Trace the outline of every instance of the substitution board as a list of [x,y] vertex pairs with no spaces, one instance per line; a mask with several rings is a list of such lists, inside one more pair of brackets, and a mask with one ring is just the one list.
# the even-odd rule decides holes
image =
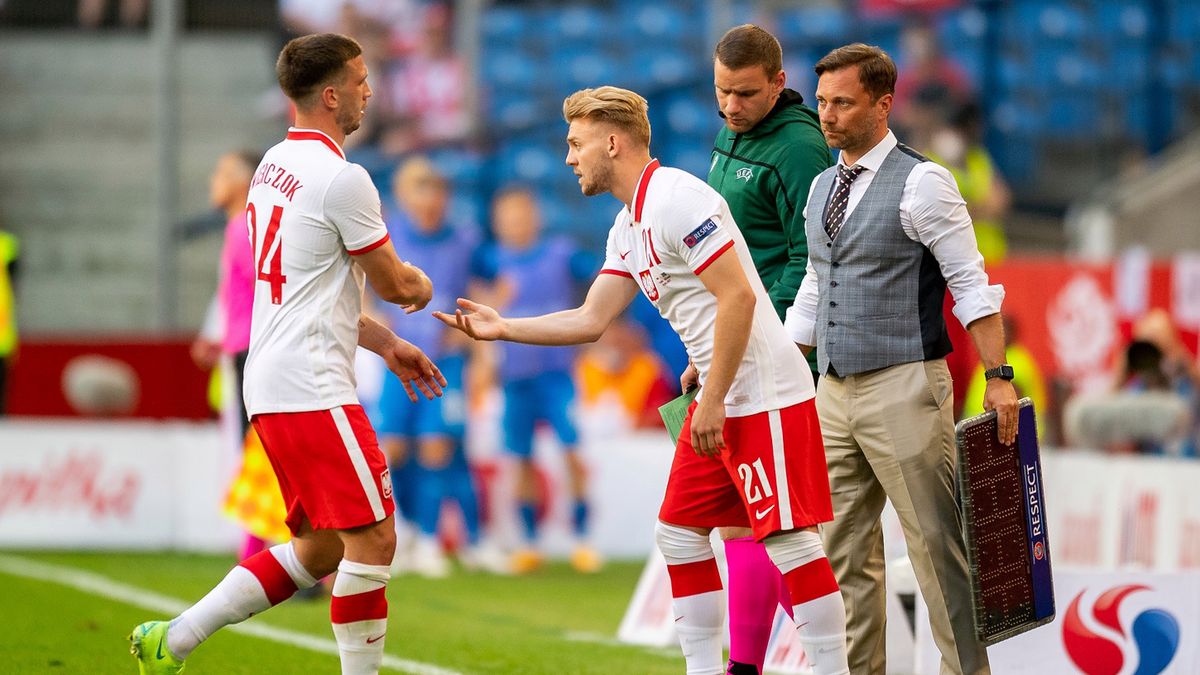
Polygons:
[[996,413],[992,411],[960,422],[955,429],[959,453],[958,481],[977,635],[985,645],[991,645],[1052,621],[1055,615],[1052,575],[1045,514],[1045,502],[1033,404],[1028,397],[1019,401],[1017,441],[1007,447],[998,441]]

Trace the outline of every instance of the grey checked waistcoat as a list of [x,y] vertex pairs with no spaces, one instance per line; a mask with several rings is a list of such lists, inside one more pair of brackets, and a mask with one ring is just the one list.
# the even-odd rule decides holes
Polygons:
[[936,260],[927,247],[909,238],[903,230],[898,210],[907,177],[917,164],[928,160],[901,143],[891,151],[834,240],[824,231],[825,211],[836,184],[836,167],[825,170],[816,180],[809,198],[806,227],[810,258],[820,282],[815,331],[819,371],[825,375],[832,368],[837,375],[847,376],[902,363],[940,358],[952,351],[943,318],[943,306],[946,284]]

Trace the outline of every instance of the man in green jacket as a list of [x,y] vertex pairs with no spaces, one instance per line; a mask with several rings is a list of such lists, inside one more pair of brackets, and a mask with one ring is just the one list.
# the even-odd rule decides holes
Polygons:
[[[833,163],[815,111],[804,104],[801,94],[786,87],[781,48],[775,36],[756,26],[748,24],[730,29],[719,42],[714,52],[714,87],[724,125],[716,138],[707,182],[725,198],[749,248],[760,277],[781,320],[794,301],[807,267],[808,252],[803,211],[813,179]],[[770,561],[763,546],[752,539],[747,528],[723,528],[729,576],[729,621],[731,636],[729,674],[761,674],[776,606],[792,607],[775,566]],[[695,381],[690,367],[681,381],[685,389]],[[808,358],[816,381],[815,351]]]

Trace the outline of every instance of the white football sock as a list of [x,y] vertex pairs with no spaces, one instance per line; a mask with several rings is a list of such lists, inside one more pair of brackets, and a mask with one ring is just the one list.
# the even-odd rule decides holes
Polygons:
[[723,657],[723,630],[726,603],[724,593],[719,590],[672,599],[672,604],[677,620],[676,627],[685,661],[687,675],[711,675],[725,672],[725,663]]
[[299,588],[309,588],[317,582],[303,569],[290,542],[251,556],[230,571],[222,581],[198,602],[171,622],[167,637],[167,647],[178,659],[184,659],[202,642],[223,626],[238,623],[287,599]]
[[388,565],[369,565],[344,559],[339,565],[330,606],[332,627],[339,649],[343,675],[371,675],[378,673],[382,660],[387,624],[386,586],[390,576]]

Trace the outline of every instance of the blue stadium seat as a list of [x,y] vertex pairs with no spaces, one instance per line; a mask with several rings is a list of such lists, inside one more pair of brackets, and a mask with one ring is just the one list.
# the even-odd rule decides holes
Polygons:
[[525,90],[536,83],[540,66],[532,56],[522,51],[514,50],[489,50],[483,54],[481,69],[484,86],[499,89],[512,89]]
[[665,112],[667,127],[671,133],[679,135],[695,134],[708,131],[715,131],[719,123],[715,99],[711,96],[702,97],[691,95],[681,95],[670,98],[666,103]]
[[1170,3],[1169,14],[1166,21],[1167,28],[1172,40],[1195,44],[1200,40],[1200,4],[1192,0],[1176,0]]
[[1005,135],[1031,134],[1035,133],[1042,121],[1042,112],[1036,104],[1038,97],[1028,93],[1024,94],[1018,93],[1000,100],[992,109],[990,117],[993,126]]
[[1006,137],[1005,142],[996,144],[988,148],[1001,172],[1012,184],[1019,187],[1022,182],[1026,182],[1033,179],[1040,160],[1040,147],[1036,137],[1028,135],[1012,134]]
[[449,222],[475,229],[480,229],[487,220],[487,206],[477,195],[476,191],[470,190],[453,190],[451,194],[447,208]]
[[659,48],[648,54],[648,67],[651,84],[661,87],[668,87],[681,84],[696,74],[696,62],[694,58],[690,58],[682,52],[665,48]]
[[498,164],[501,176],[514,181],[538,184],[553,180],[555,171],[570,173],[562,164],[561,159],[542,143],[518,142],[507,145],[501,150]]
[[582,88],[593,87],[612,83],[617,73],[616,66],[613,60],[605,55],[596,53],[592,51],[585,51],[565,58],[561,63],[566,83],[574,90]]
[[983,38],[988,28],[988,19],[987,14],[977,7],[969,6],[959,10],[946,12],[939,25],[939,34],[944,44],[951,44],[957,42],[972,45]]
[[613,18],[608,14],[591,5],[570,5],[554,13],[550,22],[550,28],[557,33],[559,37],[570,41],[597,42],[602,41]]
[[636,8],[626,14],[629,27],[638,35],[647,40],[650,45],[658,46],[691,39],[701,39],[705,37],[699,23],[694,16],[669,3],[654,3],[638,2]]
[[1108,76],[1100,66],[1081,54],[1075,53],[1060,56],[1053,63],[1053,69],[1058,83],[1069,88],[1093,88],[1101,86]]
[[1150,26],[1150,17],[1146,8],[1137,3],[1132,3],[1119,0],[1104,0],[1098,3],[1097,11],[1098,17],[1098,35],[1111,42],[1115,37],[1127,40],[1141,40],[1145,38]]
[[478,185],[482,177],[485,164],[485,160],[478,152],[451,148],[433,150],[430,154],[430,159],[446,177],[458,191],[473,188]]
[[507,6],[493,6],[484,11],[481,18],[483,38],[486,46],[497,43],[514,44],[522,37],[526,26],[531,20],[529,9]]
[[506,129],[520,129],[533,127],[543,119],[542,108],[539,104],[539,99],[529,96],[503,98],[491,105],[491,111],[488,116],[491,121]]
[[1121,42],[1110,51],[1110,62],[1109,70],[1118,87],[1138,88],[1144,85],[1148,80],[1150,73],[1150,60],[1143,44],[1139,43]]
[[1089,18],[1071,6],[1064,3],[1042,3],[1043,5],[1037,15],[1037,27],[1045,38],[1080,40],[1090,33]]
[[825,5],[804,5],[779,12],[777,26],[781,32],[805,42],[840,43],[850,29],[851,21],[847,13],[837,7]]
[[665,164],[678,168],[706,180],[712,157],[712,141],[716,131],[714,127],[712,136],[703,137],[699,136],[680,137],[673,139],[662,147],[660,157]]
[[1096,129],[1096,124],[1098,117],[1096,103],[1091,95],[1060,95],[1047,100],[1044,131],[1059,138],[1070,137],[1090,137]]

